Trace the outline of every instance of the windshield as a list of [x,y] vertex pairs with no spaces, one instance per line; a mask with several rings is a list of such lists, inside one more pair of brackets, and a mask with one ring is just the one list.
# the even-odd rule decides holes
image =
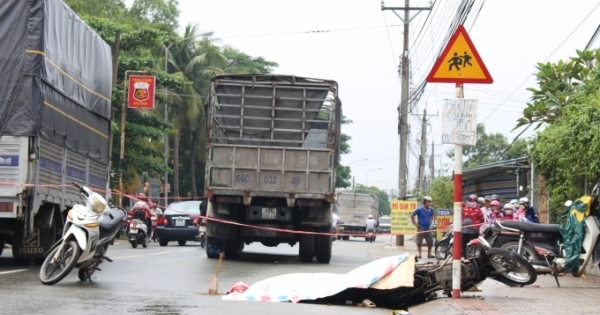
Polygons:
[[380,224],[389,224],[391,221],[391,219],[389,218],[381,218],[379,221]]
[[199,207],[201,203],[201,201],[185,201],[183,202],[176,202],[169,205],[168,206],[164,213],[165,215],[172,214],[194,214],[199,215],[200,211]]

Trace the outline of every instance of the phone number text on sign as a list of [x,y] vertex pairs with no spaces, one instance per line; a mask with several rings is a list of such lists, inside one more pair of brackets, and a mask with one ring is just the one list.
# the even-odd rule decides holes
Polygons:
[[470,99],[449,99],[444,102],[442,125],[442,144],[476,145],[477,135],[476,131],[477,125],[478,100]]

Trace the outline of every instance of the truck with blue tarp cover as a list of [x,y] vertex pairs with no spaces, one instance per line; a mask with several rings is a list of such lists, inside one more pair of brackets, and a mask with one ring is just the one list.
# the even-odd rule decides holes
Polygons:
[[338,85],[335,81],[301,77],[290,75],[256,74],[222,75],[212,78],[206,108],[206,160],[205,195],[210,197],[207,212],[207,256],[214,259],[224,252],[227,259],[238,259],[246,243],[259,242],[266,246],[274,247],[280,244],[299,245],[299,257],[301,262],[310,262],[316,257],[317,262],[328,263],[331,257],[331,236],[318,233],[331,233],[332,212],[330,207],[335,200],[335,181],[339,155],[341,112],[341,103],[338,97]]
[[69,183],[74,181],[104,193],[108,187],[109,141],[112,83],[112,57],[110,47],[61,0],[6,0],[0,2],[0,101],[0,255],[5,243],[11,244],[16,263],[43,262],[43,253],[59,238],[62,231],[65,210],[80,202],[78,190]]

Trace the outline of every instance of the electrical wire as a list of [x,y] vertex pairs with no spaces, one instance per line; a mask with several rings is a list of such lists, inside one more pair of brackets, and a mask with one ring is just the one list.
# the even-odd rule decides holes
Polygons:
[[[575,28],[552,52],[543,62],[547,62],[552,56],[577,30],[592,14],[600,5],[600,3],[598,3],[590,12]],[[484,118],[481,122],[482,123],[486,120],[500,108],[504,103],[507,100],[521,88],[529,79],[533,74],[532,72],[510,95],[508,96],[506,100],[498,105],[489,115]]]

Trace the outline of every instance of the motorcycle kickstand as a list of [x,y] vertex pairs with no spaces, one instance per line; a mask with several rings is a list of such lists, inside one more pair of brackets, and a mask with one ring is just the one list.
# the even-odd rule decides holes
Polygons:
[[[561,286],[558,279],[558,273],[555,271],[554,271],[551,273],[554,277],[558,287],[560,288]],[[546,254],[544,257],[546,261],[548,266],[555,269],[555,267],[551,267],[550,262],[549,262]]]

